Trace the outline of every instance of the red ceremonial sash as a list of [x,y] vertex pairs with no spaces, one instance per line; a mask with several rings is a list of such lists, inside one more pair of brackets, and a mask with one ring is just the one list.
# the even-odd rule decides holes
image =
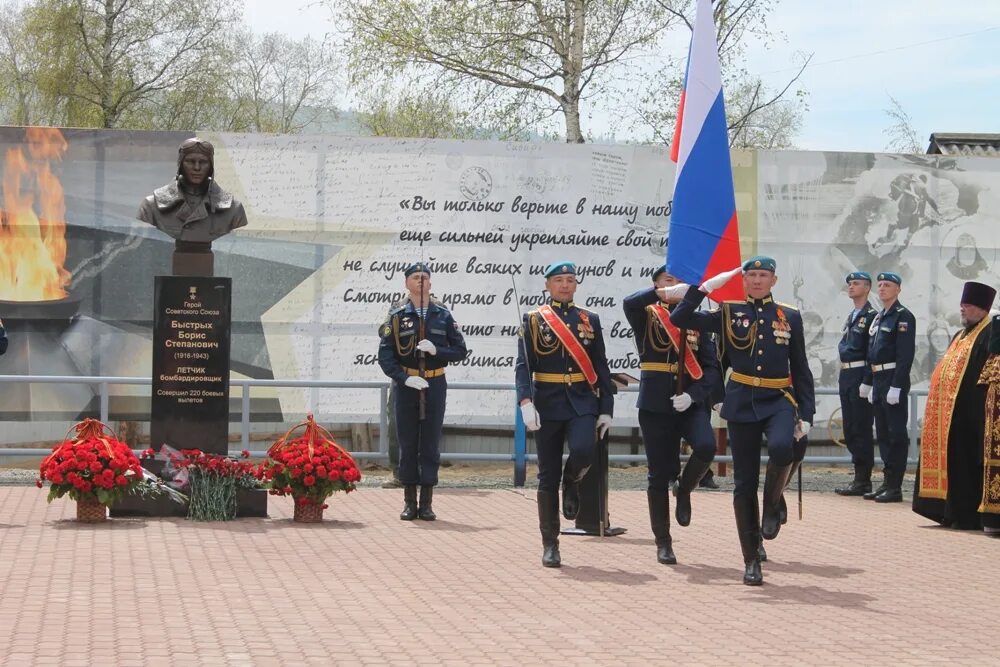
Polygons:
[[589,384],[593,386],[597,384],[598,378],[592,362],[583,346],[576,338],[570,329],[549,305],[543,305],[537,310],[580,368]]
[[[680,342],[681,330],[669,320],[669,311],[657,304],[653,304],[654,307],[650,309],[664,328],[668,336],[676,350],[680,351]],[[703,376],[703,372],[693,352],[689,346],[685,346],[685,354],[684,365],[690,377],[694,380],[700,380]]]

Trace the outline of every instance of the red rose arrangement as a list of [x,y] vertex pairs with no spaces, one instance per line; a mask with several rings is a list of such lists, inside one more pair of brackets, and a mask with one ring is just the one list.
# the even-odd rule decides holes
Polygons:
[[[349,453],[337,444],[329,433],[314,421],[313,415],[309,414],[305,422],[298,424],[271,446],[268,452],[268,459],[263,465],[263,475],[272,495],[291,495],[295,500],[297,513],[300,507],[312,506],[320,510],[327,508],[325,500],[336,491],[352,492],[361,478],[361,474],[354,460]],[[291,434],[303,425],[306,429],[301,436],[290,439]]]
[[[107,426],[98,420],[86,419],[73,427],[77,435],[71,440],[66,440],[54,448],[52,453],[43,460],[40,466],[40,476],[36,483],[41,489],[44,480],[50,482],[48,501],[67,495],[78,501],[96,501],[102,505],[109,505],[142,484],[143,474],[139,460],[126,443],[119,441]],[[104,430],[110,431],[111,435],[105,435]]]

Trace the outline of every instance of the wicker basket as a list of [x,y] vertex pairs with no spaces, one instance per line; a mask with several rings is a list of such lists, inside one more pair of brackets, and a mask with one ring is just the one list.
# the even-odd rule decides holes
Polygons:
[[324,508],[320,505],[311,503],[307,504],[298,504],[297,501],[294,507],[293,521],[304,523],[317,523],[322,522]]
[[91,497],[81,497],[77,502],[77,521],[84,523],[99,523],[107,520],[107,506],[95,498]]

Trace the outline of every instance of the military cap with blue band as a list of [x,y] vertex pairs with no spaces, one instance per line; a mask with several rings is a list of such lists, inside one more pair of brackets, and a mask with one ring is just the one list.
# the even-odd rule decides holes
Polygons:
[[871,283],[872,281],[871,275],[867,272],[863,271],[855,271],[850,273],[846,277],[846,282],[849,283],[855,280],[863,280]]
[[425,273],[430,277],[431,272],[427,264],[423,262],[417,262],[410,265],[404,272],[404,276],[408,277],[413,274],[419,272]]
[[757,270],[765,270],[774,273],[776,270],[776,260],[770,257],[758,255],[747,260],[742,267],[744,271]]
[[889,281],[901,286],[902,282],[901,276],[893,272],[880,272],[877,276],[877,281]]
[[566,261],[549,264],[544,273],[545,279],[560,275],[576,275],[576,267],[574,263]]

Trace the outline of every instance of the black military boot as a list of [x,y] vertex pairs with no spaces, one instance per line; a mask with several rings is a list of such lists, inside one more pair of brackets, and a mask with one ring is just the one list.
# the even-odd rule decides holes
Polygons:
[[764,540],[760,539],[757,551],[758,557],[761,563],[766,562],[767,560],[767,554],[762,541]]
[[672,548],[672,540],[669,530],[669,491],[647,489],[647,497],[651,529],[654,536],[657,549],[657,561],[662,564],[676,564],[677,560]]
[[404,508],[400,515],[400,520],[411,521],[417,517],[418,512],[417,497],[417,489],[416,485],[404,485]]
[[760,531],[763,538],[767,540],[774,539],[778,534],[781,524],[780,506],[784,490],[793,464],[779,465],[770,460],[766,469],[763,496],[763,511]]
[[762,546],[756,494],[742,496],[734,496],[733,501],[734,511],[741,548],[745,566],[743,581],[744,585],[761,585],[763,581],[760,556],[758,548]]
[[857,465],[854,466],[854,478],[852,482],[845,487],[835,489],[836,494],[844,496],[861,496],[872,491],[871,474],[871,466]]
[[578,516],[580,502],[579,497],[579,482],[585,475],[589,469],[589,467],[575,473],[571,470],[569,459],[564,466],[562,490],[563,494],[562,503],[562,508],[563,516],[568,520],[573,520]]
[[674,489],[676,500],[675,516],[679,526],[689,526],[691,519],[691,494],[709,467],[711,463],[700,460],[692,454],[685,466],[678,485]]
[[889,479],[891,476],[891,471],[883,471],[883,480],[879,487],[875,488],[875,489],[864,493],[862,497],[867,500],[873,500],[878,495],[884,491],[889,487]]
[[420,491],[417,518],[427,521],[432,521],[436,520],[436,515],[432,509],[433,489],[433,485],[420,485]]
[[801,465],[801,461],[793,461],[781,496],[779,500],[779,512],[780,522],[783,526],[787,521],[788,516],[787,505],[784,494],[784,491],[788,489]]
[[892,475],[888,477],[885,490],[875,496],[874,500],[878,503],[894,503],[903,501],[903,495],[901,489],[903,475],[903,471],[893,471]]
[[699,487],[704,488],[716,490],[720,488],[718,484],[714,479],[714,475],[710,468],[699,482]]
[[560,529],[559,502],[558,493],[539,490],[536,495],[538,508],[539,526],[543,542],[543,550],[542,563],[544,567],[557,568],[561,566],[561,559],[559,551],[559,538]]

